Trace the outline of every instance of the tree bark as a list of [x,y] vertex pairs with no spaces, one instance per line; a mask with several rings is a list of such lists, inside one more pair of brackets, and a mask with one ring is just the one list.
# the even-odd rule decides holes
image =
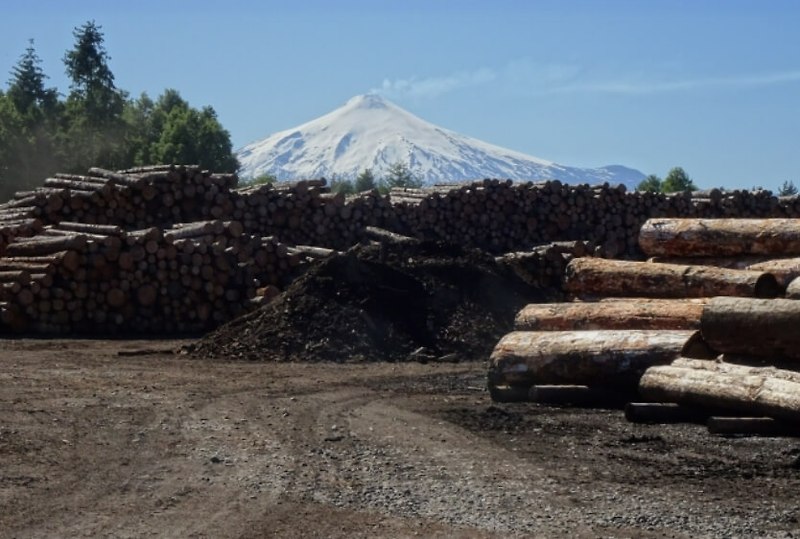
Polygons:
[[751,416],[767,416],[797,422],[800,418],[800,373],[769,367],[749,367],[712,361],[680,358],[669,365],[655,366],[646,370],[639,383],[639,393],[649,400],[727,410]]
[[690,331],[618,330],[602,331],[582,331],[512,332],[503,337],[496,346],[491,356],[489,378],[491,385],[532,385],[569,384],[608,387],[629,388],[635,386],[643,371],[653,365],[667,364],[677,357],[684,343],[693,332]]
[[711,299],[704,309],[701,318],[701,332],[704,340],[710,348],[717,352],[770,358],[776,360],[785,359],[800,360],[800,302],[790,299],[765,299],[719,297]]
[[646,221],[639,231],[639,246],[647,256],[708,256],[773,255],[779,256],[800,255],[800,219],[699,219],[677,218],[654,218]]
[[566,268],[565,287],[570,293],[580,296],[615,296],[672,298],[683,297],[739,296],[750,297],[776,297],[784,292],[772,274],[760,272],[732,270],[706,266],[690,266],[605,259],[585,257],[572,260]]
[[519,331],[586,330],[617,329],[698,329],[703,307],[702,301],[657,299],[626,298],[615,302],[584,302],[531,304],[524,307],[515,317],[515,329]]
[[791,281],[787,287],[786,293],[786,297],[792,299],[800,299],[800,278],[796,278]]

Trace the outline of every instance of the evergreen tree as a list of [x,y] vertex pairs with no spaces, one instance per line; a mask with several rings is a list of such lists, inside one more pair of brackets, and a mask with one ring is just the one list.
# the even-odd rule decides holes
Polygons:
[[40,67],[41,61],[36,53],[31,40],[27,49],[11,72],[8,91],[2,98],[0,117],[0,179],[3,185],[3,192],[0,196],[5,199],[18,190],[30,189],[41,184],[47,176],[56,171],[59,166],[55,141],[58,127],[59,111],[58,93],[55,89],[45,87],[46,76]]
[[40,66],[41,60],[35,52],[33,40],[29,40],[29,45],[17,64],[12,70],[7,95],[15,107],[21,114],[33,116],[37,119],[44,116],[54,114],[58,101],[58,94],[55,88],[45,88],[45,81],[47,77]]
[[333,178],[330,183],[331,192],[345,194],[345,195],[352,194],[356,192],[353,181],[349,180],[344,180]]
[[389,166],[385,180],[386,186],[390,189],[395,187],[404,188],[416,188],[421,187],[422,182],[416,178],[414,176],[409,168],[405,163],[398,161]]
[[109,58],[104,46],[104,36],[94,21],[89,21],[82,26],[74,29],[73,34],[76,40],[73,49],[66,53],[64,59],[67,74],[72,81],[69,99],[80,102],[89,121],[94,124],[101,125],[119,118],[122,114],[124,102],[124,94],[115,87],[113,74],[108,64]]
[[663,181],[658,176],[654,174],[650,174],[643,180],[637,185],[636,190],[641,191],[659,193],[662,191],[662,185]]
[[355,192],[360,192],[373,190],[377,187],[375,178],[371,168],[367,168],[359,174],[356,179],[354,184],[354,188]]
[[675,192],[692,191],[697,190],[697,188],[686,172],[680,167],[674,167],[669,171],[662,184],[662,190],[666,193]]
[[235,172],[240,166],[233,153],[229,132],[222,127],[213,108],[205,107],[199,111],[193,108],[174,90],[167,90],[157,101],[152,114],[152,132],[160,134],[151,146],[150,155],[154,163],[172,163],[195,164],[208,169],[223,172]]
[[798,190],[792,181],[785,181],[780,188],[778,194],[780,196],[794,196],[798,194]]
[[74,29],[75,45],[64,56],[65,71],[71,80],[70,91],[66,104],[66,112],[68,125],[66,154],[69,158],[65,166],[69,171],[81,172],[92,166],[120,168],[126,165],[124,145],[127,127],[123,119],[125,93],[115,87],[113,74],[108,64],[110,58],[104,47],[104,36],[94,21],[89,21],[82,26]]

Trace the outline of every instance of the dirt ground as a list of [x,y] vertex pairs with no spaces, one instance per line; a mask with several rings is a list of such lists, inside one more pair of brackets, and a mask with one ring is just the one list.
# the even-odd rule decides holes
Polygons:
[[0,344],[0,529],[3,537],[651,537],[792,537],[800,533],[797,493],[800,486],[800,440],[789,438],[720,438],[695,425],[645,426],[626,423],[620,410],[583,410],[491,402],[485,387],[484,363],[260,363],[199,360],[167,353],[184,343],[175,341],[4,340]]

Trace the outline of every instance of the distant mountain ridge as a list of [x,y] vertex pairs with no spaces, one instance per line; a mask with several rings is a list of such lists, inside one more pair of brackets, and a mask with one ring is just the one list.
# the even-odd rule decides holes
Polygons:
[[352,179],[369,167],[378,178],[393,164],[402,162],[408,165],[413,174],[426,184],[443,183],[490,178],[510,178],[514,180],[538,180],[557,179],[566,183],[621,183],[632,189],[646,176],[639,171],[619,165],[591,168],[570,167],[490,144],[440,127],[421,119],[378,95],[368,94],[354,97],[341,107],[325,115],[296,127],[273,134],[262,140],[249,144],[236,152],[242,167],[240,177],[249,178],[264,174],[273,174],[281,180],[303,179],[324,177]]

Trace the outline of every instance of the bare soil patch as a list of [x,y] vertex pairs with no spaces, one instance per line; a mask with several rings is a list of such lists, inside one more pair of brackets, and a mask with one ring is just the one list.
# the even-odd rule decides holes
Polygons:
[[711,436],[699,425],[645,426],[626,423],[620,410],[589,410],[492,403],[485,389],[486,362],[438,363],[315,363],[203,361],[163,353],[187,343],[182,341],[5,340],[0,342],[0,524],[5,537],[166,537],[792,537],[800,531],[796,494],[800,485],[800,440],[788,438],[726,438]]

